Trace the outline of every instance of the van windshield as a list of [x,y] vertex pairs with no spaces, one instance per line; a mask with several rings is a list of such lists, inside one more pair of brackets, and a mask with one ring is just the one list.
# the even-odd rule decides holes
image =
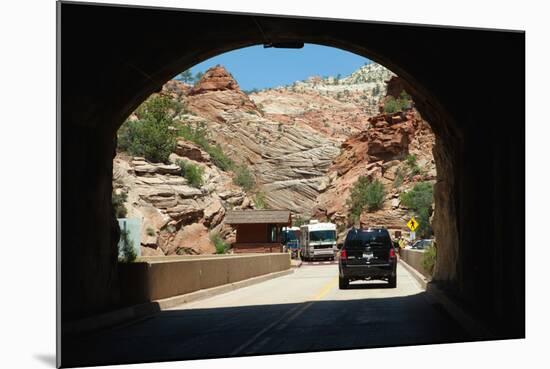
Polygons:
[[310,234],[310,241],[316,242],[323,241],[323,242],[334,241],[336,240],[336,231],[332,230],[322,230],[320,231],[311,231]]

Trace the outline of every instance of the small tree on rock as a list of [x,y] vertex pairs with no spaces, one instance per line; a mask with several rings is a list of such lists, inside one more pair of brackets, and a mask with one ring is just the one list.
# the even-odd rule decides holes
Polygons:
[[371,182],[366,176],[360,176],[351,191],[349,202],[351,216],[353,220],[358,220],[365,207],[367,211],[373,211],[381,208],[385,197],[385,190],[383,184],[377,179]]
[[188,69],[184,71],[177,75],[175,79],[186,83],[192,83],[194,80],[192,73],[190,69]]
[[175,149],[176,143],[176,132],[171,128],[174,124],[174,117],[178,114],[182,106],[165,96],[155,95],[150,98],[137,109],[135,113],[137,120],[126,121],[120,129],[118,135],[118,143],[119,148],[135,156],[142,156],[152,162],[167,162],[169,154]]
[[202,72],[198,72],[195,74],[194,81],[196,84],[204,75],[204,73]]
[[403,205],[412,210],[415,214],[418,220],[419,226],[416,232],[423,238],[429,237],[432,233],[432,230],[429,221],[433,199],[433,185],[429,182],[422,182],[417,184],[410,190],[401,194],[400,197]]

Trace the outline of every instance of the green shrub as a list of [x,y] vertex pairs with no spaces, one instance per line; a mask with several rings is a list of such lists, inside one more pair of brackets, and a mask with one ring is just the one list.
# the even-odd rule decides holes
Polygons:
[[413,154],[408,154],[406,158],[406,166],[408,167],[409,171],[409,175],[412,176],[419,174],[422,171],[417,163],[417,159],[415,155]]
[[369,181],[368,177],[364,176],[360,176],[351,191],[349,202],[351,215],[353,219],[358,219],[365,206],[369,212],[378,209],[382,206],[385,196],[385,191],[383,185],[379,180]]
[[207,126],[203,123],[195,125],[185,124],[181,126],[178,131],[179,136],[198,145],[210,155],[212,163],[222,170],[226,171],[231,169],[234,163],[230,158],[226,156],[219,144],[213,145],[209,143],[207,136]]
[[402,90],[400,94],[400,99],[402,100],[402,104],[406,104],[408,105],[411,98],[409,94],[407,94],[405,90]]
[[410,108],[410,96],[404,91],[402,91],[399,98],[397,100],[392,96],[388,96],[384,104],[384,109],[385,113],[389,113],[390,114],[406,110]]
[[432,246],[427,247],[424,251],[421,261],[422,266],[426,272],[428,272],[430,275],[434,273],[433,272],[435,266],[436,260],[436,253],[437,255],[436,247],[432,245]]
[[402,193],[401,196],[401,200],[406,207],[413,210],[417,210],[431,207],[433,199],[433,187],[432,183],[428,182],[420,182],[413,187],[410,191]]
[[241,187],[246,191],[250,191],[255,185],[255,179],[251,173],[248,169],[246,165],[238,165],[233,168],[235,175],[233,180],[235,184]]
[[137,258],[137,254],[134,248],[133,242],[129,237],[129,231],[123,229],[120,233],[119,253],[119,261],[121,262],[128,263],[133,262]]
[[366,188],[365,198],[367,206],[369,210],[375,210],[380,208],[384,200],[385,195],[385,191],[383,185],[380,181],[376,180],[369,184]]
[[155,234],[155,232],[153,228],[149,227],[146,230],[146,234],[149,236],[154,236]]
[[254,200],[253,201],[256,209],[264,209],[268,208],[268,207],[265,194],[263,192],[259,192],[254,196]]
[[127,210],[124,204],[127,200],[127,193],[125,192],[121,192],[120,194],[114,191],[112,193],[112,205],[114,209],[116,218],[125,218],[127,215]]
[[400,196],[402,204],[406,207],[414,211],[419,225],[417,231],[420,237],[425,238],[430,236],[432,232],[429,220],[433,198],[433,185],[429,182],[422,182],[415,185],[410,191],[402,193]]
[[177,134],[181,137],[189,141],[193,142],[204,149],[209,146],[207,135],[207,128],[205,123],[201,122],[202,123],[195,124],[185,123],[178,126]]
[[225,242],[223,240],[219,234],[217,233],[211,233],[210,235],[210,239],[211,241],[214,245],[216,250],[216,254],[224,254],[228,251],[229,247],[229,245]]
[[194,187],[198,188],[202,186],[204,182],[203,181],[203,176],[204,172],[203,168],[197,165],[190,163],[186,162],[183,160],[177,160],[176,163],[180,168],[180,173],[182,177],[186,178],[188,184]]
[[407,154],[406,160],[405,158],[407,166],[412,167],[416,165],[417,165],[417,159],[415,155],[413,154],[409,154],[408,156]]
[[225,171],[229,170],[234,166],[234,162],[227,156],[225,154],[219,144],[214,145],[210,145],[206,150],[209,154],[213,163],[220,169]]
[[399,111],[399,106],[397,102],[393,96],[389,96],[386,100],[384,104],[384,112],[387,113],[394,113],[398,111]]
[[167,162],[169,154],[174,150],[176,143],[176,134],[171,128],[174,123],[173,117],[181,111],[181,105],[164,96],[154,95],[142,104],[135,112],[138,119],[133,121],[126,121],[119,130],[118,135],[118,148],[135,156],[142,156],[152,162]]

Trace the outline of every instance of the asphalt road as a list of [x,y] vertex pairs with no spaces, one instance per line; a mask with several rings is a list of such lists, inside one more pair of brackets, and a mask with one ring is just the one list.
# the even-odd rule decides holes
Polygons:
[[186,304],[164,311],[144,320],[65,343],[64,356],[65,365],[88,365],[145,362],[265,354],[315,351],[464,341],[470,339],[452,318],[436,305],[431,305],[419,286],[405,269],[398,266],[397,288],[387,288],[387,282],[352,282],[347,290],[338,290],[338,264],[309,264],[297,269],[295,273],[196,302]]

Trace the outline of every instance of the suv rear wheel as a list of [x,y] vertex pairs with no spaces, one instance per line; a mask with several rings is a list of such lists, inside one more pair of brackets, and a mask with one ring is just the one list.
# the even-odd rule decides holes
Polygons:
[[389,284],[389,287],[392,288],[396,288],[396,276],[394,275],[395,276],[390,276],[388,280]]
[[339,277],[339,289],[347,289],[349,285],[349,279],[347,278]]

